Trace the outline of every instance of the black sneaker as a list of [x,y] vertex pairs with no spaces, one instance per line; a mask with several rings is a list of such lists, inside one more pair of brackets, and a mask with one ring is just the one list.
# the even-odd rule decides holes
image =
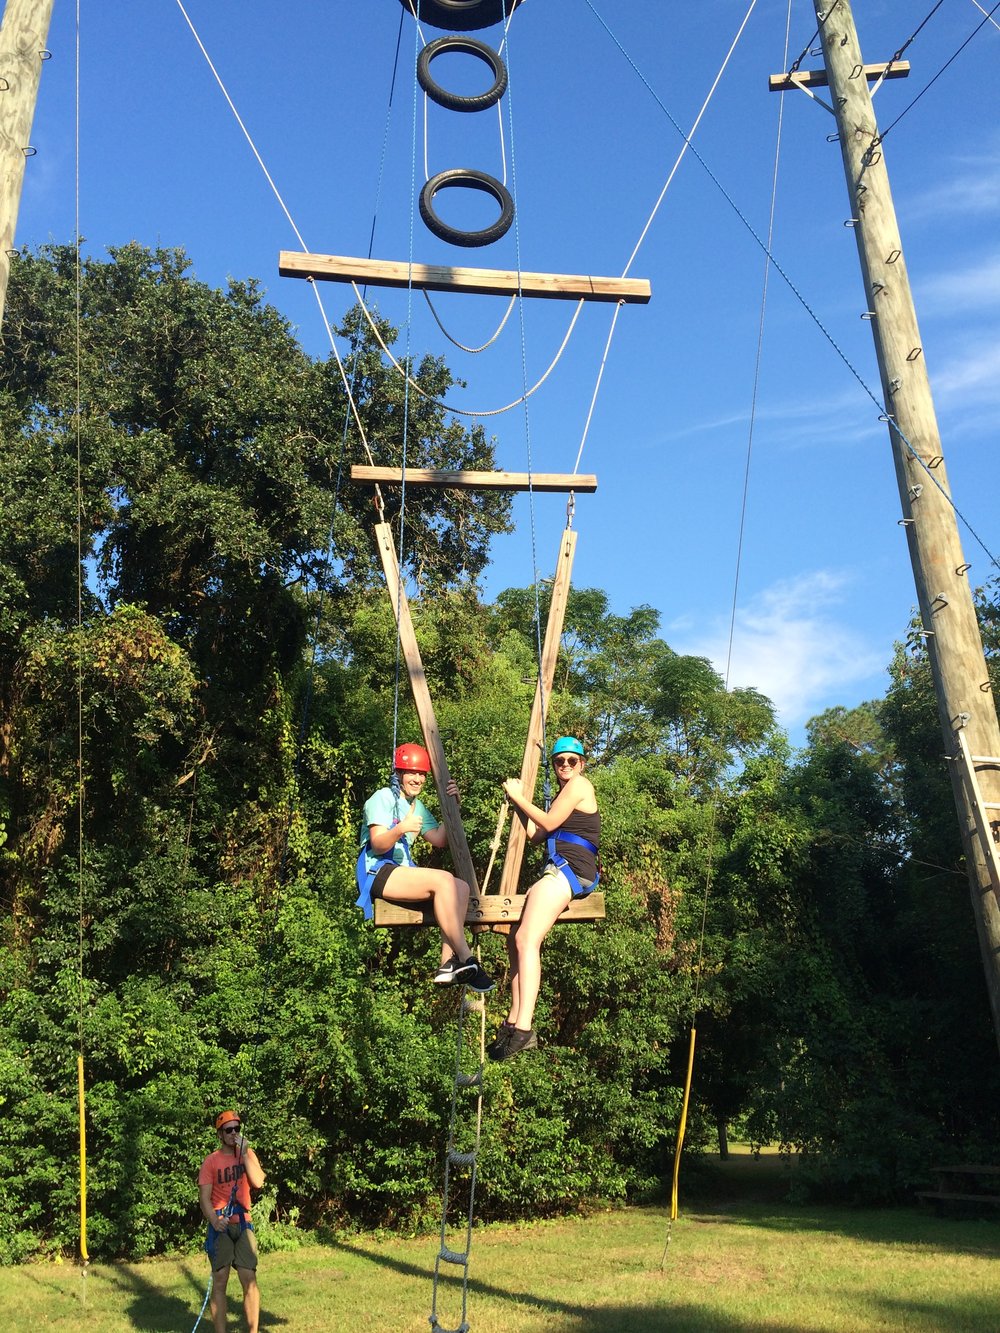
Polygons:
[[486,994],[494,990],[495,982],[474,958],[468,961],[474,965],[474,971],[464,973],[460,979],[469,989],[479,994]]
[[505,1044],[510,1034],[515,1030],[514,1025],[505,1020],[498,1030],[496,1037],[486,1047],[486,1053],[490,1059],[495,1060],[502,1058],[499,1053],[502,1048]]
[[435,984],[446,986],[461,983],[466,983],[469,977],[477,970],[478,966],[475,959],[471,956],[464,962],[460,962],[457,956],[453,954],[446,962],[442,963],[433,979]]
[[537,1049],[538,1044],[536,1032],[532,1029],[526,1031],[514,1028],[507,1035],[505,1040],[499,1046],[498,1053],[491,1058],[498,1060],[505,1060],[525,1051]]

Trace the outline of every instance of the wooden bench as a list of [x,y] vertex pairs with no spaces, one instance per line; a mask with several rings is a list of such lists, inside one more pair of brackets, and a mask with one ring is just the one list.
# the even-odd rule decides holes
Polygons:
[[[471,895],[466,918],[466,925],[489,927],[519,922],[527,894],[510,895],[493,893],[489,894]],[[435,924],[432,905],[428,902],[411,908],[377,898],[374,903],[374,924],[379,927],[422,926]],[[604,893],[595,892],[583,898],[573,899],[557,920],[557,924],[599,920],[605,919]]]
[[917,1191],[917,1198],[933,1203],[940,1212],[943,1204],[1000,1205],[1000,1194],[990,1192],[997,1189],[1000,1166],[984,1165],[953,1165],[932,1168],[932,1172],[937,1178],[938,1186],[936,1190]]

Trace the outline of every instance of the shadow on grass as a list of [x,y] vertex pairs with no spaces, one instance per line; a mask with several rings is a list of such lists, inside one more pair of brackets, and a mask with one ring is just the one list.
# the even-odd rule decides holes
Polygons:
[[[549,1314],[560,1333],[661,1333],[669,1326],[670,1333],[774,1333],[796,1333],[785,1317],[772,1321],[756,1316],[751,1320],[667,1298],[654,1304],[593,1306],[546,1297],[532,1291],[502,1287],[469,1278],[470,1324],[475,1325],[475,1301],[477,1297]],[[994,1300],[973,1294],[957,1302],[953,1293],[936,1305],[927,1301],[868,1300],[868,1308],[877,1307],[885,1314],[887,1327],[905,1328],[912,1333],[992,1333],[999,1327]],[[428,1278],[426,1267],[341,1242],[333,1242],[328,1246],[405,1277]],[[801,1326],[798,1333],[821,1333],[819,1322]],[[854,1292],[844,1292],[845,1308],[850,1305]],[[847,1308],[844,1321],[837,1327],[849,1327]]]
[[[146,1276],[153,1277],[156,1268],[147,1264],[142,1271],[134,1265],[107,1268],[103,1271],[108,1280],[120,1289],[133,1295],[126,1311],[131,1325],[148,1333],[172,1333],[192,1327],[205,1298],[209,1277],[207,1259],[203,1266],[194,1259],[184,1264],[183,1273],[189,1294],[185,1296],[167,1292]],[[231,1273],[228,1291],[229,1322],[232,1323],[234,1312],[242,1319],[242,1290],[235,1270]],[[279,1315],[262,1308],[260,1318],[260,1329],[276,1328],[289,1322]],[[210,1309],[206,1305],[201,1325],[208,1332],[212,1327]]]

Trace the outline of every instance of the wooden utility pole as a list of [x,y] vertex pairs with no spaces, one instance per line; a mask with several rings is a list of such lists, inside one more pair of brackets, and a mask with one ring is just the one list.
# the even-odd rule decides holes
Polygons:
[[53,0],[7,0],[0,29],[0,329],[2,327],[9,273],[26,158],[29,154],[29,141],[53,4]]
[[[923,630],[934,679],[940,723],[959,816],[973,906],[996,1035],[1000,1044],[1000,864],[997,844],[1000,810],[1000,732],[954,508],[951,502],[939,432],[887,172],[884,149],[877,129],[868,82],[874,68],[863,64],[849,0],[814,0],[849,194],[852,227],[857,240],[888,425]],[[795,87],[794,76],[780,86]]]

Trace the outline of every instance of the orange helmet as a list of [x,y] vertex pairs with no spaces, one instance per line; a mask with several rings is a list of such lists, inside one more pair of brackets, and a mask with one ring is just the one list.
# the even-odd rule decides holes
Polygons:
[[241,1118],[239,1113],[234,1110],[225,1110],[216,1117],[215,1126],[216,1130],[221,1130],[223,1125],[234,1121],[239,1125]]
[[418,744],[404,743],[397,747],[394,754],[393,766],[397,770],[411,770],[427,774],[431,772],[431,766],[430,757],[426,749]]

